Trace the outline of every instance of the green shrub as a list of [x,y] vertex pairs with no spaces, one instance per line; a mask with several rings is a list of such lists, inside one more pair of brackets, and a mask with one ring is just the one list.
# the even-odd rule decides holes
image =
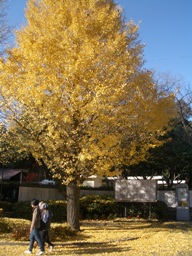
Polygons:
[[59,200],[55,201],[49,200],[51,201],[47,201],[48,204],[53,214],[52,222],[61,222],[59,223],[66,221],[67,219],[67,202],[64,200]]
[[[50,200],[51,201],[46,201],[46,204],[47,202],[50,208],[53,213],[53,217],[52,222],[61,222],[66,221],[67,217],[66,201],[62,200],[54,201]],[[24,219],[31,220],[32,216],[32,209],[30,203],[30,201],[25,201],[21,202],[18,202],[13,205],[14,217],[16,218],[20,218]]]
[[[82,219],[107,219],[116,217],[117,215],[118,210],[118,206],[116,202],[114,201],[113,197],[107,196],[87,196],[80,199],[80,212]],[[54,200],[45,201],[47,202],[53,214],[52,222],[59,222],[59,223],[63,222],[67,220],[67,205],[66,201],[62,200],[52,201]],[[15,203],[13,207],[14,213],[14,217],[16,218],[20,218],[24,219],[31,220],[32,216],[32,209],[29,201],[24,201],[26,202],[21,202]]]
[[126,213],[126,217],[130,218],[149,218],[149,217],[157,219],[165,219],[168,215],[168,209],[167,204],[161,201],[158,201],[153,203],[130,202],[124,203],[120,203],[121,207],[122,216],[124,216],[124,218]]
[[14,215],[15,218],[19,218],[29,220],[31,220],[32,216],[32,211],[31,202],[29,201],[21,201],[23,202],[18,202],[13,205],[13,209]]
[[[135,202],[119,203],[115,201],[113,197],[105,195],[91,195],[80,198],[80,219],[113,219],[117,217],[125,217],[126,213],[126,217],[135,218],[148,218],[150,217],[158,219],[162,219],[166,218],[168,214],[168,210],[167,205],[163,202],[157,201],[159,202],[148,204],[150,203],[141,203]],[[52,222],[55,223],[55,222],[60,223],[67,221],[67,205],[66,201],[62,200],[52,201],[54,200],[50,200],[45,202],[48,204],[53,214]],[[19,202],[14,204],[13,207],[14,213],[14,217],[29,220],[31,220],[32,216],[32,209],[28,200],[24,202]]]
[[152,204],[152,217],[158,219],[166,219],[168,215],[168,207],[165,202],[161,201],[157,201],[157,202]]
[[121,202],[123,203],[118,203],[119,205],[119,215],[120,217],[137,218],[146,218],[148,216],[148,212],[147,205],[143,203],[137,202]]
[[3,212],[9,212],[13,210],[13,204],[9,202],[4,201],[0,201],[0,208],[4,209],[3,210]]
[[118,210],[118,206],[113,197],[104,195],[98,196],[100,195],[96,195],[94,196],[86,196],[81,198],[80,201],[80,214],[82,219],[104,219],[115,218],[117,215]]

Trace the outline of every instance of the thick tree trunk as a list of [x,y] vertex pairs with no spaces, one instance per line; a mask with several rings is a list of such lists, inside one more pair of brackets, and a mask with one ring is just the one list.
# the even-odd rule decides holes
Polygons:
[[73,183],[67,186],[67,221],[69,225],[70,225],[73,230],[79,231],[80,229],[79,217],[80,205],[80,188],[75,184]]

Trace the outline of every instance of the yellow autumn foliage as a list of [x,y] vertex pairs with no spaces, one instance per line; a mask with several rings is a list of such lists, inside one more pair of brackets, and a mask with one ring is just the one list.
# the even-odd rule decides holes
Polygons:
[[149,147],[159,146],[158,136],[167,130],[170,119],[174,116],[174,95],[159,92],[158,85],[154,83],[152,73],[142,68],[143,63],[142,46],[138,38],[138,27],[131,21],[126,24],[123,20],[121,10],[113,0],[64,0],[29,0],[26,11],[27,25],[16,32],[16,46],[8,51],[8,56],[6,60],[1,62],[1,80],[0,89],[2,100],[1,110],[16,143],[31,152],[37,160],[43,160],[46,164],[62,182],[68,184],[72,182],[79,183],[93,173],[101,175],[110,175],[111,166],[118,166],[124,162],[131,163],[143,160]]

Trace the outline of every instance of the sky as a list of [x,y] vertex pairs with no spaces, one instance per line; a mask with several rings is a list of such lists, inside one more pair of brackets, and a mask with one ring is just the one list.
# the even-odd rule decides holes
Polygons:
[[[168,74],[176,80],[180,80],[182,82],[183,86],[192,88],[192,0],[114,0],[123,8],[124,12],[123,15],[127,21],[131,20],[135,23],[139,25],[139,38],[144,45],[144,53],[145,67],[150,70],[154,70],[158,73],[163,74]],[[8,0],[8,23],[18,29],[25,24],[25,9],[27,0]]]

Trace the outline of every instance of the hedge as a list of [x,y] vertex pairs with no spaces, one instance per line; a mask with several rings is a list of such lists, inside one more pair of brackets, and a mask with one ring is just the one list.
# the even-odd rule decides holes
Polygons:
[[[85,196],[80,199],[80,220],[89,219],[113,219],[117,217],[144,218],[152,217],[158,219],[165,219],[168,214],[168,210],[167,205],[163,202],[159,201],[155,203],[148,204],[140,203],[119,203],[115,201],[113,197],[104,195],[97,195],[93,196]],[[32,214],[32,209],[28,200],[24,202],[10,203],[4,202],[4,204],[0,204],[0,208],[2,208],[4,213],[8,209],[13,212],[12,216],[16,218],[20,218],[28,220],[31,220]],[[54,201],[46,201],[53,213],[53,217],[52,221],[60,223],[61,222],[66,222],[67,218],[67,202],[64,200]]]

